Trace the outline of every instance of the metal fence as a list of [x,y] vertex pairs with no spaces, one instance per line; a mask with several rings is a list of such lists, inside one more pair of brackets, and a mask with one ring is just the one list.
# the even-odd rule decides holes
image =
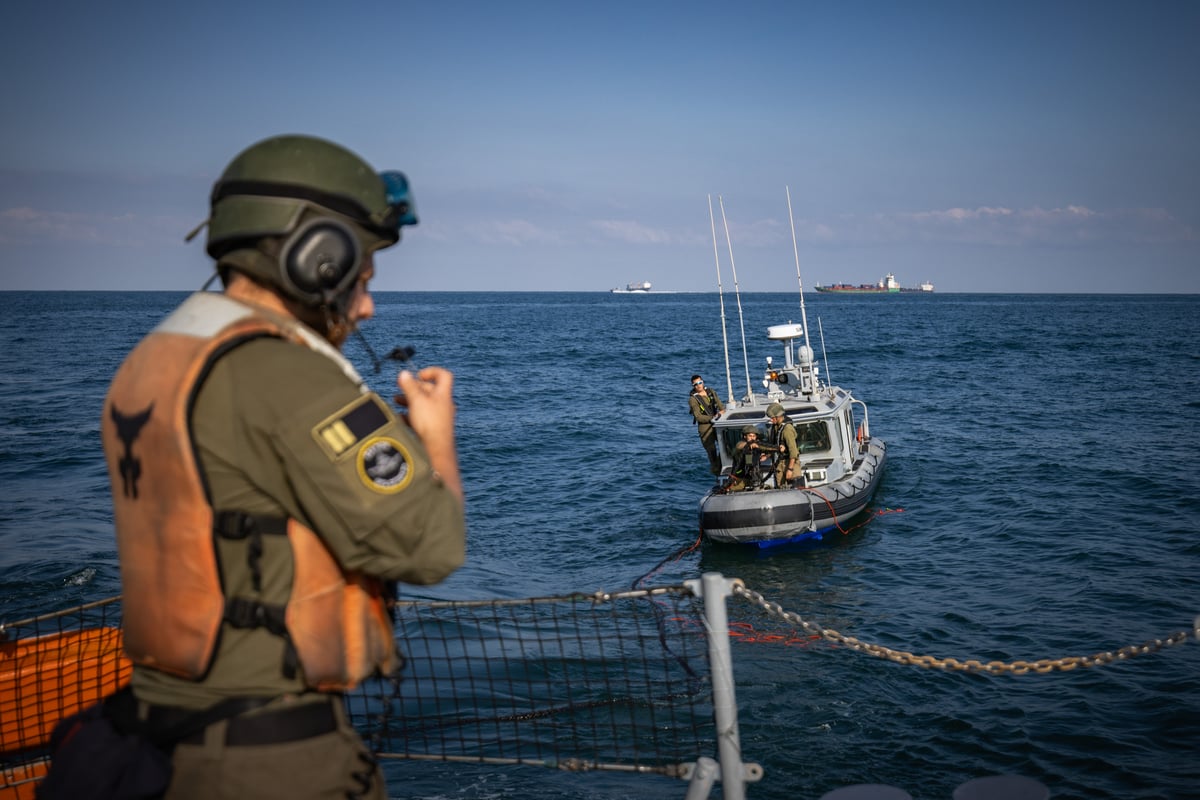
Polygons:
[[[400,601],[395,605],[396,639],[406,663],[395,675],[368,680],[344,697],[350,718],[379,758],[510,766],[537,766],[569,771],[605,771],[666,776],[687,781],[686,800],[707,799],[718,781],[724,800],[743,800],[747,784],[763,779],[763,769],[741,753],[727,607],[729,597],[752,604],[799,636],[827,639],[858,653],[920,668],[993,675],[1044,673],[1108,665],[1200,638],[1200,617],[1192,629],[1104,653],[1033,661],[987,662],[919,655],[862,641],[805,620],[745,586],[741,581],[710,573],[680,585],[538,598],[448,602]],[[93,703],[128,682],[132,667],[122,652],[119,596],[62,611],[0,624],[0,800],[31,800],[47,765],[49,736],[58,720]],[[953,800],[1044,800],[1050,793],[1038,782],[1018,776],[987,776],[957,787]],[[903,790],[874,784],[836,789],[821,800],[907,799]]]
[[[345,697],[352,722],[380,758],[504,765],[534,765],[572,771],[608,771],[661,775],[686,780],[688,800],[707,797],[718,779],[728,800],[744,798],[746,782],[760,779],[761,767],[741,760],[725,603],[734,583],[716,574],[678,586],[524,599],[465,602],[398,602],[395,609],[397,640],[406,663],[395,675],[368,680]],[[0,626],[0,711],[4,736],[0,756],[0,798],[29,798],[45,769],[49,734],[57,720],[93,702],[127,682],[131,667],[121,652],[119,597]]]

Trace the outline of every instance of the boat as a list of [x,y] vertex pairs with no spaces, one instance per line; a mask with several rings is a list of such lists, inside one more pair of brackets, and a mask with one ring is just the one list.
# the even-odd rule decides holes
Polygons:
[[620,293],[645,294],[651,292],[652,284],[648,281],[628,283],[625,288],[612,288],[611,293]]
[[[722,466],[720,476],[699,502],[699,525],[702,535],[713,542],[753,545],[758,548],[822,539],[829,531],[844,530],[848,521],[865,510],[879,485],[886,461],[886,443],[871,433],[867,406],[847,389],[824,382],[810,342],[797,252],[796,269],[800,290],[800,322],[768,326],[767,339],[782,346],[782,364],[766,355],[761,392],[751,387],[748,360],[746,370],[746,392],[735,400],[726,340],[726,376],[729,401],[723,414],[714,422]],[[733,476],[735,450],[747,426],[755,428],[761,442],[765,442],[770,424],[766,410],[777,402],[795,429],[800,449],[800,473],[790,485],[777,485],[770,463],[761,465],[751,481]],[[722,299],[722,326],[724,330],[724,303]],[[713,223],[714,249],[717,229]]]
[[819,284],[814,287],[816,291],[822,293],[863,294],[933,293],[934,287],[931,282],[926,281],[914,288],[900,286],[893,273],[888,273],[881,280],[874,284],[855,284],[837,283],[823,286]]

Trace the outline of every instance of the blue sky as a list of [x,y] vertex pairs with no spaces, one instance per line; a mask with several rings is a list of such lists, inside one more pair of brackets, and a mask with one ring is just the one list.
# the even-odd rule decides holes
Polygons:
[[[206,216],[210,185],[237,151],[273,133],[305,132],[344,143],[380,169],[403,169],[411,179],[422,223],[378,260],[377,290],[598,290],[647,279],[662,290],[715,291],[717,281],[707,199],[723,200],[742,291],[791,291],[796,282],[784,187],[790,187],[804,283],[873,282],[892,271],[906,287],[930,279],[940,291],[1200,292],[1200,2],[625,2],[237,2],[66,2],[8,3],[0,27],[0,289],[189,289],[201,286],[210,268],[201,243],[183,244],[184,234]],[[732,281],[718,206],[718,233],[724,283]]]

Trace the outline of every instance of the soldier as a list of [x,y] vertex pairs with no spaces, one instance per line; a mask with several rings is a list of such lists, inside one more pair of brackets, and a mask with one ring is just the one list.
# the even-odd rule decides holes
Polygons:
[[716,431],[712,423],[719,418],[725,407],[713,390],[705,387],[703,379],[700,375],[692,375],[692,388],[689,398],[689,407],[701,441],[706,451],[710,465],[710,470],[713,475],[721,475],[721,465],[716,438]]
[[737,443],[733,457],[734,466],[732,472],[733,479],[730,485],[732,490],[754,489],[762,486],[763,478],[761,462],[769,456],[758,441],[758,429],[752,425],[748,425],[743,428],[743,439]]
[[787,418],[783,406],[777,402],[769,405],[766,412],[770,422],[767,438],[767,445],[776,452],[775,475],[776,488],[790,488],[794,486],[794,478],[800,474],[799,449],[795,427]]
[[378,173],[357,155],[333,143],[306,136],[280,136],[257,143],[234,158],[213,188],[206,246],[226,291],[195,293],[142,340],[116,374],[103,410],[102,434],[113,490],[115,524],[123,585],[125,650],[135,664],[132,681],[139,714],[153,732],[187,732],[174,746],[168,800],[215,797],[294,798],[387,797],[376,761],[345,717],[342,693],[373,674],[398,668],[389,607],[395,583],[436,584],[462,564],[465,550],[464,503],[454,436],[453,375],[437,366],[398,374],[400,414],[369,390],[339,349],[349,334],[374,314],[368,284],[375,272],[374,253],[400,241],[402,227],[418,222],[402,173]]

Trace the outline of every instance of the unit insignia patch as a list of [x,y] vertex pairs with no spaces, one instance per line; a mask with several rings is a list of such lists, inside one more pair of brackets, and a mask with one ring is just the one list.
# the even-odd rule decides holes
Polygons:
[[413,474],[410,455],[401,443],[389,437],[375,437],[365,442],[358,451],[357,460],[358,473],[364,485],[371,490],[386,494],[392,494],[401,491],[411,482]]

